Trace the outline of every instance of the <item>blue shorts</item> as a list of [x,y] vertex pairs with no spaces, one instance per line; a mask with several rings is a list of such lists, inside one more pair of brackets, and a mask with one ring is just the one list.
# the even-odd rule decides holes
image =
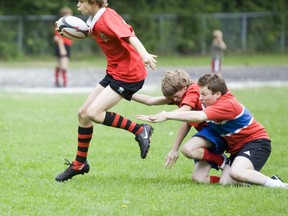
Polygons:
[[227,144],[225,140],[212,129],[208,126],[204,127],[197,133],[192,136],[195,137],[201,137],[205,139],[210,141],[212,143],[212,147],[208,148],[210,152],[217,153],[215,154],[220,154],[224,153],[224,152],[227,148]]
[[[209,151],[218,154],[223,154],[224,152],[227,148],[227,144],[225,140],[212,129],[208,126],[204,127],[197,133],[192,136],[195,137],[201,137],[205,139],[210,141],[212,143],[212,147],[208,148]],[[215,163],[207,161],[212,167],[213,168],[217,170],[219,169],[217,165]],[[195,164],[197,161],[199,160],[195,160]]]

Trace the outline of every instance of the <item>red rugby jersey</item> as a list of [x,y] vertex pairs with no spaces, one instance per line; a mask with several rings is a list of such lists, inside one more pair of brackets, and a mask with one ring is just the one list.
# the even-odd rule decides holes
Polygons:
[[96,41],[99,45],[103,51],[106,56],[107,60],[107,67],[106,72],[112,76],[116,80],[128,82],[136,82],[144,80],[147,76],[147,72],[143,61],[141,57],[131,44],[123,39],[127,39],[130,37],[135,35],[133,28],[125,22],[121,16],[114,10],[109,8],[105,8],[105,10],[98,20],[94,26],[91,26],[92,32],[94,36]]
[[[184,106],[182,105],[187,105],[191,107],[194,110],[202,110],[202,107],[200,99],[199,100],[200,94],[200,89],[199,85],[195,82],[188,87],[183,96],[179,104],[176,104],[180,107]],[[197,131],[200,131],[205,124],[206,126],[206,123],[205,122],[199,123],[194,123],[190,122],[189,124],[192,126],[194,126]]]
[[204,109],[204,113],[205,112],[209,120],[207,121],[210,127],[227,141],[228,147],[227,152],[233,154],[238,152],[247,142],[261,138],[270,139],[266,131],[262,125],[257,122],[247,108],[237,101],[230,91],[218,99],[215,104]]

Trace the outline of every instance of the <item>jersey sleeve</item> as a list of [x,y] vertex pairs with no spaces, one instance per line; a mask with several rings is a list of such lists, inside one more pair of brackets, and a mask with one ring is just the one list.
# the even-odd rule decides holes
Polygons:
[[133,26],[131,26],[125,22],[125,20],[118,14],[114,11],[111,11],[111,13],[109,17],[109,22],[106,22],[107,26],[110,30],[110,31],[114,32],[115,35],[119,38],[123,38],[128,37],[135,36],[135,33],[132,27]]
[[242,111],[242,106],[238,101],[233,99],[234,98],[227,100],[224,96],[223,98],[218,100],[215,104],[204,109],[205,114],[207,115],[208,119],[213,121],[220,122],[235,119]]
[[197,89],[192,87],[193,88],[189,88],[185,93],[185,96],[183,98],[181,102],[181,106],[186,105],[190,106],[194,110],[198,110],[197,107],[198,107],[200,94],[198,90]]

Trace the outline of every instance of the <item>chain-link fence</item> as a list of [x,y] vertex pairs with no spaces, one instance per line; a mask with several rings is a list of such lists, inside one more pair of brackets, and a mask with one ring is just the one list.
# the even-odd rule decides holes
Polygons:
[[287,13],[262,13],[253,13],[217,14],[200,15],[198,19],[201,20],[201,28],[204,33],[201,39],[201,50],[204,54],[207,50],[207,43],[211,37],[211,29],[219,27],[222,30],[227,44],[231,52],[280,52],[287,51],[288,43],[287,21],[288,18]]
[[[214,29],[218,29],[222,30],[228,48],[227,52],[232,53],[263,52],[286,52],[288,49],[288,12],[283,12],[279,13],[275,12],[263,13],[229,13],[207,14],[201,14],[181,16],[174,14],[168,14],[152,15],[149,17],[134,17],[133,19],[128,15],[124,17],[134,28],[139,38],[150,51],[159,54],[205,54],[210,52],[210,44],[212,40],[212,33]],[[49,55],[54,53],[54,23],[57,18],[56,16],[0,16],[0,58],[4,57],[8,58],[21,53],[25,55]],[[75,42],[73,48],[73,53],[99,53],[99,48],[93,40],[85,40],[80,42]]]

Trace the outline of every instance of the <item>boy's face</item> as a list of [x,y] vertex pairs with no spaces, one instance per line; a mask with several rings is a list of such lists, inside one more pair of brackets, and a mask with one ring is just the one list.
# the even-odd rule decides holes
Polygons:
[[186,90],[186,87],[184,87],[184,88],[178,91],[173,95],[172,94],[171,99],[175,102],[179,103],[181,100]]
[[207,88],[207,86],[204,87],[201,87],[200,90],[200,99],[202,103],[204,106],[205,107],[211,106],[211,105],[215,104],[217,100],[221,95],[220,91],[213,94],[212,91]]
[[94,6],[89,4],[88,1],[84,0],[79,0],[77,5],[77,9],[84,15],[89,15],[87,16],[93,15],[95,14],[94,10],[95,12]]

